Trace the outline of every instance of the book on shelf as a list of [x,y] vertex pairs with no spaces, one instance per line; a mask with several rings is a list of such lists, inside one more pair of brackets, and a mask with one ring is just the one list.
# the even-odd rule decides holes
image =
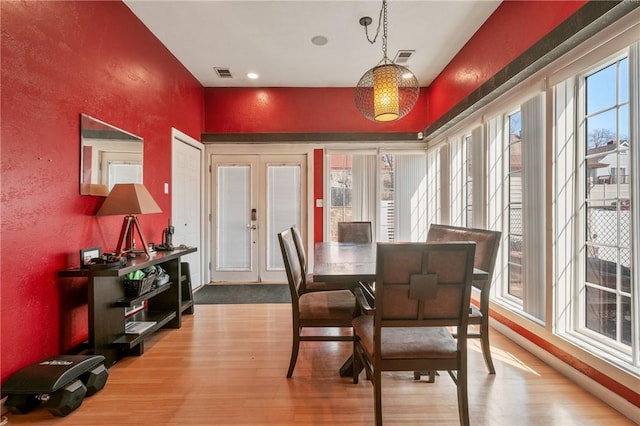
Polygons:
[[127,321],[125,324],[125,334],[141,334],[153,326],[157,323],[155,321],[151,322],[147,321]]

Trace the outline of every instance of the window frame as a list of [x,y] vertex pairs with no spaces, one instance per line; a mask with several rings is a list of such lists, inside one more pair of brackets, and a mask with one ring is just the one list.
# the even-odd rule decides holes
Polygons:
[[[597,288],[596,284],[587,282],[586,271],[586,255],[585,248],[589,241],[586,234],[588,218],[588,210],[586,206],[594,199],[587,196],[587,160],[590,156],[587,151],[588,128],[586,124],[588,118],[607,110],[616,110],[620,109],[619,93],[616,93],[616,101],[614,107],[608,107],[591,114],[586,113],[587,94],[586,85],[586,79],[600,71],[629,57],[628,49],[623,49],[595,63],[575,75],[575,82],[577,86],[576,111],[577,156],[579,160],[576,165],[577,185],[574,208],[577,213],[577,225],[578,233],[571,251],[582,253],[576,260],[574,267],[576,278],[573,288],[574,293],[570,306],[572,318],[571,327],[565,330],[562,334],[582,344],[595,349],[609,359],[618,360],[628,364],[633,364],[633,353],[639,349],[634,347],[632,337],[630,345],[625,345],[617,339],[613,339],[586,326],[587,304],[584,296],[588,287]],[[620,276],[617,272],[615,294],[620,293]],[[632,266],[635,257],[633,241],[631,241],[630,253]],[[620,251],[620,239],[619,232],[617,231],[615,250]],[[616,301],[617,318],[621,313],[620,302]],[[616,113],[616,132],[619,136],[619,121]],[[619,73],[616,71],[616,90],[619,83]],[[620,151],[618,146],[613,152],[618,156]],[[639,315],[636,311],[636,331]],[[618,335],[620,326],[618,321],[616,326]],[[634,296],[633,287],[631,289],[631,300]],[[620,265],[616,261],[618,273]],[[627,151],[631,156],[631,151],[628,147]],[[619,194],[616,187],[617,200]],[[630,100],[623,102],[628,105]],[[630,231],[633,235],[633,225]],[[632,330],[634,326],[632,318]]]

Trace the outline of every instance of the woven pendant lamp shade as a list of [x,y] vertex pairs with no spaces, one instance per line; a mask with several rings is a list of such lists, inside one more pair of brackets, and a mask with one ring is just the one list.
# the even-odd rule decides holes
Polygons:
[[367,118],[374,121],[383,122],[393,121],[401,118],[411,111],[419,96],[419,84],[417,79],[409,69],[394,63],[377,65],[365,73],[359,81],[355,90],[355,103],[360,112]]

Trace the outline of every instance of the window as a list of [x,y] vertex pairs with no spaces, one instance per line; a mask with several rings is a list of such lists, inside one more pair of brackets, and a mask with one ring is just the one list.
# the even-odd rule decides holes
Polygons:
[[327,221],[328,225],[329,241],[337,241],[337,223],[341,221],[371,221],[377,241],[425,241],[428,224],[426,217],[427,193],[427,166],[425,153],[371,150],[364,153],[330,152],[327,157],[330,194]]
[[629,165],[629,92],[628,83],[629,75],[628,58],[624,57],[588,72],[582,78],[584,96],[581,100],[584,148],[584,213],[580,218],[586,231],[579,252],[583,253],[580,263],[584,265],[584,281],[581,285],[578,326],[613,342],[627,346],[631,346],[631,302],[632,298],[631,279],[631,243],[630,176],[624,175]]
[[554,86],[555,156],[563,168],[557,168],[555,185],[557,257],[555,284],[557,291],[558,309],[556,313],[558,333],[585,348],[596,351],[616,364],[634,368],[640,367],[640,342],[633,336],[640,324],[640,315],[633,305],[638,296],[637,272],[633,268],[640,263],[638,249],[640,222],[634,213],[634,194],[633,182],[637,175],[640,153],[633,149],[635,143],[632,122],[638,125],[640,117],[631,115],[630,105],[640,100],[640,96],[632,90],[640,81],[640,47],[637,43],[611,57],[593,65]]
[[509,246],[508,274],[508,281],[507,294],[521,300],[523,291],[522,275],[523,257],[523,242],[522,201],[523,196],[522,189],[522,151],[521,128],[521,114],[519,110],[508,116],[507,123],[508,127],[507,131],[508,165],[507,183],[508,189],[507,209],[508,213],[508,226],[507,230]]
[[[514,108],[507,109],[486,123],[487,145],[487,228],[502,231],[501,253],[495,270],[494,300],[521,314],[541,323],[545,321],[546,314],[545,253],[545,170],[546,164],[544,107],[546,96],[539,93]],[[478,186],[478,180],[474,178],[474,185]]]

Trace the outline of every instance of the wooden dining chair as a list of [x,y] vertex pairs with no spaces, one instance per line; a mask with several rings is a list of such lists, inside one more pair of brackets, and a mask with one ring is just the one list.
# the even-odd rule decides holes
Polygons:
[[371,222],[355,221],[357,222],[338,222],[338,242],[365,243],[370,243],[373,241],[372,234],[372,229]]
[[[330,327],[353,329],[351,322],[357,311],[354,295],[348,290],[301,292],[301,288],[303,284],[302,270],[291,229],[287,229],[278,234],[279,242],[285,266],[290,291],[292,307],[292,324],[293,338],[290,362],[287,374],[288,379],[292,376],[296,363],[301,341],[353,341],[353,333],[336,335],[328,335],[324,333],[312,334],[309,330]],[[304,334],[303,329],[308,330]]]
[[305,293],[313,291],[349,290],[352,291],[357,284],[352,282],[343,282],[332,283],[315,281],[312,273],[308,271],[307,255],[301,235],[297,227],[295,225],[291,227],[291,233],[293,237],[302,270],[303,282],[300,291],[301,293]]
[[472,304],[469,313],[469,324],[478,326],[479,332],[469,332],[467,337],[480,339],[484,360],[490,374],[495,374],[495,370],[491,355],[489,336],[489,303],[490,291],[502,232],[484,229],[460,227],[448,225],[432,224],[429,229],[427,236],[427,242],[472,241],[476,243],[474,262],[474,267],[482,270],[488,273],[488,279],[484,281],[473,281],[473,286],[480,290],[479,308]]
[[[382,371],[448,371],[457,387],[457,392],[460,422],[464,425],[469,425],[467,386],[467,326],[473,271],[474,243],[378,243],[377,250],[375,308],[370,307],[360,288],[355,289],[357,300],[364,313],[353,320],[354,340],[354,358],[366,371],[368,377],[373,379],[375,413],[376,425],[382,425]],[[359,370],[354,367],[354,383],[358,383]],[[457,332],[457,338],[453,337],[448,328],[453,327]]]

